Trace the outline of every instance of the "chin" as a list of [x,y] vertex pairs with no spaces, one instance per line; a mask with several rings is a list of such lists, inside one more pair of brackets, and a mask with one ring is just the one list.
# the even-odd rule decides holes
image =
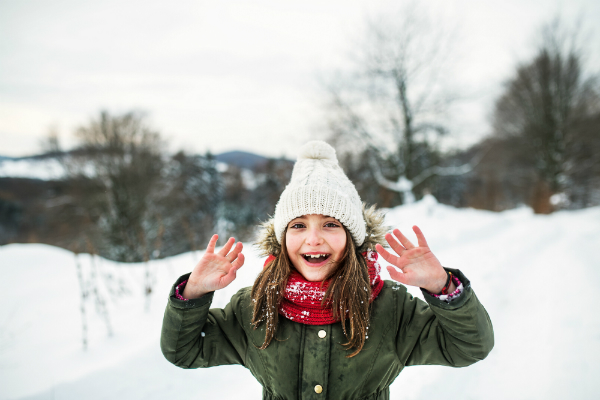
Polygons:
[[299,272],[307,281],[314,282],[319,282],[324,280],[327,275],[318,273],[319,274],[303,274],[303,273],[299,271]]
[[331,268],[317,268],[303,265],[299,269],[297,265],[295,268],[307,281],[316,282],[325,280],[331,273]]

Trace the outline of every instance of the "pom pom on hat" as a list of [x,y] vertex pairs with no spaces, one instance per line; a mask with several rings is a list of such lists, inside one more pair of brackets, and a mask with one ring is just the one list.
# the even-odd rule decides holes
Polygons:
[[365,240],[366,230],[366,224],[362,211],[362,203],[354,185],[347,177],[339,165],[334,148],[322,141],[310,141],[300,148],[298,158],[294,166],[291,179],[282,194],[276,207],[274,217],[274,228],[277,241],[281,244],[284,232],[289,222],[295,218],[310,214],[319,214],[333,217],[342,223],[351,234],[357,246],[361,246]]
[[321,141],[311,141],[302,146],[299,151],[298,157],[298,161],[305,159],[330,160],[336,163],[338,162],[335,149],[331,146],[325,142]]

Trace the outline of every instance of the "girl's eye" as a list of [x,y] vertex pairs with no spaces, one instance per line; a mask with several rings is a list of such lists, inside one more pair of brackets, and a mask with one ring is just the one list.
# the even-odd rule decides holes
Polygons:
[[305,227],[304,224],[300,223],[295,223],[290,226],[293,229],[300,229]]
[[339,227],[339,225],[337,223],[333,222],[329,222],[325,224],[326,227],[335,228],[335,227]]

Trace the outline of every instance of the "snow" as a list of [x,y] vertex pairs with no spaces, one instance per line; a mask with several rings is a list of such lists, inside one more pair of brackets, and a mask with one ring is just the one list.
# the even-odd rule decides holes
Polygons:
[[37,159],[31,158],[0,160],[0,177],[25,178],[47,180],[54,180],[63,178],[66,175],[63,167],[57,159],[53,158]]
[[[560,212],[547,216],[535,215],[526,207],[500,213],[447,207],[428,197],[410,205],[388,210],[387,223],[402,230],[410,238],[414,238],[411,228],[414,223],[422,229],[431,248],[445,266],[459,268],[468,276],[477,295],[489,312],[495,331],[495,348],[486,360],[466,368],[423,366],[406,368],[391,387],[391,399],[447,398],[448,391],[467,399],[561,399],[565,398],[594,399],[600,387],[600,314],[595,308],[600,279],[596,253],[600,247],[600,208]],[[105,299],[113,334],[109,337],[106,323],[94,304],[93,295],[86,302],[89,334],[87,351],[82,348],[81,303],[75,256],[64,250],[40,244],[14,244],[0,247],[0,342],[0,399],[91,399],[124,398],[134,399],[261,398],[261,388],[248,371],[237,365],[190,371],[174,367],[165,360],[159,349],[160,326],[169,288],[179,275],[191,270],[202,253],[189,253],[149,263],[150,272],[156,283],[148,305],[143,292],[145,265],[124,265],[85,255],[79,256],[84,278],[89,283],[93,278],[94,260],[98,293]],[[245,245],[247,260],[234,283],[215,295],[214,307],[222,307],[239,288],[250,285],[264,264],[252,246]],[[420,297],[419,289],[410,288],[410,292]],[[387,270],[382,268],[382,275],[388,280]]]

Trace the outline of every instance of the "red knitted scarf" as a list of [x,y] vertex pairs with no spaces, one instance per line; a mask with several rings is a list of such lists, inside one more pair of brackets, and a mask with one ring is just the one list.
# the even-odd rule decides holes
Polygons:
[[[339,320],[333,319],[333,312],[331,304],[326,303],[323,307],[321,304],[330,281],[320,282],[312,282],[308,281],[299,273],[294,269],[289,278],[279,310],[279,314],[293,321],[309,325],[324,325],[333,323]],[[376,252],[370,251],[362,254],[367,262],[371,288],[370,303],[377,297],[383,287],[384,283],[380,276],[381,267],[377,261],[378,255]],[[276,257],[271,255],[266,259],[265,266]]]

